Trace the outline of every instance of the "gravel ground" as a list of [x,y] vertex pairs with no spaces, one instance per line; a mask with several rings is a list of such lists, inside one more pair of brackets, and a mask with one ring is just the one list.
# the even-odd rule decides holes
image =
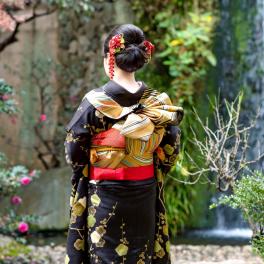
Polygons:
[[212,245],[200,246],[180,245],[175,246],[171,246],[172,264],[212,264],[216,263],[221,264],[264,264],[264,262],[260,258],[253,254],[252,250],[250,246],[220,246]]
[[[224,246],[208,245],[204,246],[178,245],[176,246],[172,245],[171,248],[172,264],[264,264],[264,262],[260,258],[253,254],[250,246]],[[38,258],[45,259],[45,264],[64,264],[65,247],[60,245],[56,246],[44,246],[38,247],[31,245],[29,246],[32,250],[32,255],[38,256]],[[0,247],[10,242],[10,238],[0,235]]]
[[[264,264],[264,262],[258,257],[253,254],[250,246],[217,246],[213,245],[201,246],[178,245],[176,246],[171,246],[172,264],[228,264]],[[65,248],[61,246],[57,246],[52,250],[48,247],[42,247],[41,251],[48,253],[52,252],[53,263],[63,263],[63,256]]]

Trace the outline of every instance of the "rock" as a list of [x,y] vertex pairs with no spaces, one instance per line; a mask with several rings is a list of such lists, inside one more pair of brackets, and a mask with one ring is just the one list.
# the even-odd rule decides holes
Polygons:
[[77,53],[78,49],[78,42],[75,40],[71,42],[69,48],[69,53],[72,54],[73,54]]
[[38,226],[39,230],[56,229],[61,229],[63,230],[67,228],[69,223],[69,200],[71,189],[71,183],[70,179],[72,173],[70,167],[66,167],[62,168],[49,170],[44,173],[37,179],[33,181],[30,185],[26,186],[25,190],[22,196],[23,202],[19,209],[19,213],[32,214],[41,216]]
[[1,235],[0,233],[0,247],[3,247],[13,241],[13,239],[7,236]]
[[87,43],[90,41],[86,38],[88,37],[84,35],[80,35],[82,36],[79,36],[78,40],[81,46],[87,46]]
[[171,250],[172,264],[233,264],[264,264],[264,263],[258,256],[254,255],[250,246],[229,246],[207,245],[199,245],[195,246],[189,245],[171,245]]

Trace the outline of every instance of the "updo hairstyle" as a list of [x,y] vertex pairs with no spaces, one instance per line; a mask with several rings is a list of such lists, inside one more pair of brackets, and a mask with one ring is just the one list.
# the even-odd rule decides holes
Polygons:
[[104,42],[104,57],[106,58],[109,51],[109,42],[112,37],[118,34],[123,34],[125,42],[125,47],[126,48],[115,54],[115,62],[118,67],[123,70],[127,72],[134,72],[139,69],[143,67],[143,65],[147,62],[148,56],[145,50],[145,45],[143,44],[145,37],[143,31],[138,27],[132,24],[125,24],[114,27],[107,37]]

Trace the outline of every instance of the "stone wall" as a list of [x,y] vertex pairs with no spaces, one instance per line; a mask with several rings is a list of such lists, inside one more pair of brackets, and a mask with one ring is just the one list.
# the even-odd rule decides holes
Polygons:
[[[43,168],[43,167],[37,156],[36,147],[42,148],[41,143],[35,133],[34,126],[38,121],[42,110],[40,106],[40,92],[35,80],[32,77],[32,73],[36,66],[35,65],[36,60],[46,60],[50,58],[56,61],[58,49],[57,40],[57,15],[54,14],[41,18],[21,26],[20,31],[17,37],[18,41],[6,48],[0,55],[0,77],[15,88],[16,92],[16,98],[20,112],[17,116],[15,123],[11,122],[9,118],[4,115],[0,115],[0,122],[5,125],[0,128],[0,150],[5,153],[13,164],[20,163],[30,167],[34,167]],[[55,134],[58,112],[59,103],[56,98],[52,98],[53,107],[48,109],[46,113],[48,117],[48,120],[44,130],[46,140],[52,140]],[[48,81],[52,87],[54,94],[57,90],[57,88],[55,76],[51,74]]]
[[[23,26],[18,35],[19,41],[7,48],[0,56],[1,63],[0,70],[0,76],[16,88],[19,105],[22,111],[19,115],[15,125],[6,117],[0,115],[0,121],[5,123],[0,132],[2,136],[0,143],[1,151],[5,152],[10,160],[14,164],[20,163],[31,168],[41,169],[44,173],[36,181],[22,189],[23,205],[20,210],[21,212],[32,213],[43,217],[39,224],[40,229],[67,229],[69,218],[69,200],[71,184],[70,180],[71,174],[70,168],[65,163],[63,142],[65,137],[64,127],[70,119],[85,93],[94,88],[99,86],[108,80],[104,73],[102,53],[102,44],[107,32],[115,25],[119,23],[132,23],[133,15],[129,5],[129,1],[104,2],[94,4],[95,10],[91,16],[82,16],[69,12],[65,12],[44,17]],[[37,66],[36,61],[43,63],[39,70],[42,76],[42,81],[50,99],[44,104],[39,92],[38,85],[43,88],[43,84],[36,82],[33,74]],[[47,115],[47,119],[40,128],[44,141],[35,134],[34,126],[43,112]],[[42,153],[48,152],[42,157],[47,164],[47,168],[40,159],[36,148]],[[15,75],[4,67],[4,64],[16,71]],[[52,59],[52,64],[48,63],[48,57]],[[44,76],[49,76],[48,83]]]

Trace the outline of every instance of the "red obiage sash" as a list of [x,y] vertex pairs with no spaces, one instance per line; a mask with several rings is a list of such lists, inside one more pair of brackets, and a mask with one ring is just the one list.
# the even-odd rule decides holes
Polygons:
[[109,168],[102,168],[98,167],[90,166],[90,179],[99,180],[142,180],[154,177],[154,168],[153,164],[150,165],[134,167],[129,167],[113,169]]

